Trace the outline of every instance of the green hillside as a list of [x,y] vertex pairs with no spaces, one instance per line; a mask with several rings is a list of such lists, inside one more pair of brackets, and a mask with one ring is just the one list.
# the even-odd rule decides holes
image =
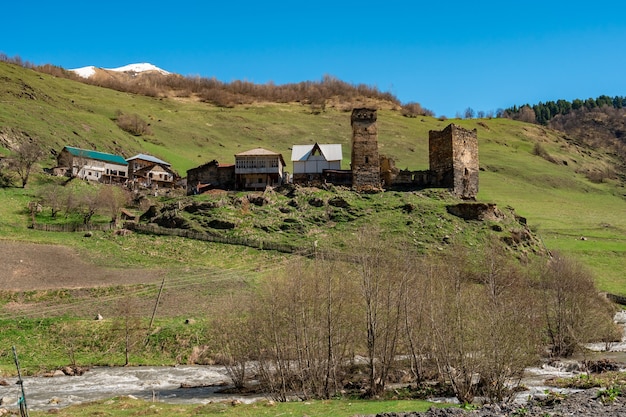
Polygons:
[[[5,63],[0,64],[0,154],[9,154],[16,143],[28,136],[36,139],[51,151],[41,166],[52,167],[55,162],[53,155],[67,145],[115,153],[128,157],[138,153],[148,153],[172,163],[174,169],[184,177],[186,170],[215,159],[223,163],[234,163],[234,154],[256,147],[263,147],[282,153],[290,169],[290,148],[293,144],[318,143],[342,143],[345,169],[349,166],[351,132],[349,111],[328,107],[317,115],[307,105],[267,103],[223,108],[185,98],[153,98],[118,92],[44,74]],[[479,202],[496,202],[501,209],[509,206],[526,219],[548,249],[561,251],[585,262],[594,272],[601,289],[626,295],[626,193],[623,180],[607,177],[592,183],[589,173],[606,173],[614,163],[611,155],[581,145],[561,133],[530,124],[504,119],[441,120],[430,117],[404,118],[398,110],[379,109],[378,114],[378,139],[381,153],[395,159],[397,168],[424,169],[428,168],[428,131],[442,129],[452,122],[478,131],[480,164],[481,168]],[[133,136],[120,129],[114,120],[119,113],[134,114],[150,124],[152,135]],[[0,189],[3,205],[12,211],[12,222],[20,216],[16,212],[28,198]],[[16,239],[34,239],[35,235],[19,234],[5,225],[0,228],[9,237]],[[37,240],[47,238],[41,234],[36,234]]]

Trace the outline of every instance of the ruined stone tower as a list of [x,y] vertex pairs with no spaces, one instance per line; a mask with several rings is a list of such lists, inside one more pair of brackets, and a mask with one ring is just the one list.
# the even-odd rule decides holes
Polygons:
[[357,108],[352,110],[351,121],[353,134],[352,139],[351,167],[352,173],[352,185],[357,191],[379,189],[381,188],[380,163],[377,140],[377,113],[375,109],[361,108]]
[[470,131],[450,123],[443,131],[429,131],[429,153],[430,169],[435,178],[436,186],[450,188],[454,194],[463,199],[474,199],[478,191],[479,166],[477,133],[476,129]]

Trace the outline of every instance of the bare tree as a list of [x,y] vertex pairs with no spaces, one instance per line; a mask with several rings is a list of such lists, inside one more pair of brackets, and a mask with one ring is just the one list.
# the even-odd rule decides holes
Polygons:
[[341,388],[340,381],[354,340],[356,288],[353,281],[342,270],[341,263],[331,262],[319,258],[314,261],[301,259],[289,264],[284,273],[267,279],[258,293],[250,316],[252,332],[255,336],[255,355],[261,382],[277,401],[285,401],[292,392],[303,398],[330,398]]
[[39,193],[39,196],[45,205],[50,208],[51,212],[51,217],[55,218],[58,213],[63,207],[64,202],[66,197],[66,193],[67,189],[57,184],[48,184],[42,188]]
[[142,326],[141,319],[139,312],[139,307],[136,300],[130,297],[126,297],[123,299],[119,300],[117,307],[117,316],[113,324],[113,331],[117,332],[121,337],[117,338],[123,343],[121,343],[124,349],[125,366],[130,364],[130,356],[134,349],[139,343],[145,335],[145,326]]
[[532,107],[526,105],[520,108],[518,116],[515,118],[518,120],[529,123],[535,123],[536,121],[536,116],[535,112]]
[[121,209],[130,201],[130,197],[129,192],[119,186],[109,185],[102,185],[98,191],[97,202],[98,207],[106,211],[110,214],[112,223],[117,223],[118,222]]
[[230,296],[224,299],[222,309],[224,313],[215,316],[213,322],[215,333],[214,337],[220,347],[221,356],[228,375],[237,389],[242,389],[246,386],[247,368],[248,364],[254,356],[254,351],[258,346],[255,342],[255,330],[251,326],[250,313],[249,309],[245,307],[251,304],[252,300],[245,295],[239,295],[236,297]]
[[99,192],[98,188],[91,186],[87,186],[83,188],[78,196],[75,196],[76,208],[83,218],[83,224],[89,224],[92,218],[96,213],[100,207],[99,196]]
[[18,175],[21,180],[22,188],[25,188],[30,176],[33,166],[43,157],[44,153],[39,144],[33,140],[28,140],[21,143],[18,147],[14,155],[10,159],[10,166]]
[[369,365],[369,395],[373,397],[381,394],[384,390],[389,374],[395,363],[395,358],[402,334],[402,327],[404,320],[402,316],[404,303],[403,295],[406,291],[410,275],[410,268],[405,256],[377,231],[363,228],[357,236],[356,244],[357,274],[361,283],[365,323],[367,335],[366,342]]
[[600,299],[591,274],[580,264],[555,252],[552,258],[542,268],[540,275],[540,283],[543,296],[542,302],[546,334],[551,343],[551,353],[555,356],[568,356],[572,355],[580,343],[591,341],[598,337],[598,333],[605,338],[620,338],[613,324],[613,309],[606,301]]

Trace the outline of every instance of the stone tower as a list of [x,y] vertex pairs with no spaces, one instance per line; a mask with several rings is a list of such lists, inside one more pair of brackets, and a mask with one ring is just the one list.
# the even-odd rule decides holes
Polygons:
[[443,131],[429,131],[429,157],[430,169],[435,178],[435,185],[451,189],[456,196],[465,199],[474,199],[478,192],[478,184],[479,168],[478,151],[477,130],[468,130],[450,123]]
[[381,188],[380,163],[377,140],[377,113],[375,109],[361,108],[357,108],[352,110],[351,123],[353,133],[352,140],[351,166],[352,174],[352,185],[357,191],[379,189]]

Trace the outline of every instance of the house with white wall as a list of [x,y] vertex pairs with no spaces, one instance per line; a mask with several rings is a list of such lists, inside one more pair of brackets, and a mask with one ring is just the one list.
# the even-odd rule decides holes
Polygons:
[[62,172],[66,175],[80,178],[86,180],[107,183],[122,183],[127,181],[128,177],[128,163],[122,156],[101,152],[73,147],[65,146],[57,157],[57,162],[58,166],[55,171]]
[[286,176],[285,167],[285,163],[282,154],[278,153],[262,148],[256,148],[235,155],[235,180],[237,189],[256,190],[262,190],[269,186],[280,186],[284,181]]
[[295,183],[304,183],[314,181],[321,181],[324,170],[340,170],[342,161],[342,148],[341,144],[320,144],[319,143],[304,145],[292,145],[293,181]]

